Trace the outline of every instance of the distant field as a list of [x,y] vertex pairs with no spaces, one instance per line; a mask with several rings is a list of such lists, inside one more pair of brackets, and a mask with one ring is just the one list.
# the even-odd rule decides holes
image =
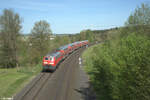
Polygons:
[[27,67],[17,68],[19,69],[15,68],[5,69],[0,69],[0,98],[6,97],[8,97],[6,98],[11,97],[23,87],[26,86],[24,85],[28,83],[28,81],[29,81],[37,74],[41,71],[41,69],[40,65],[38,65],[34,67]]

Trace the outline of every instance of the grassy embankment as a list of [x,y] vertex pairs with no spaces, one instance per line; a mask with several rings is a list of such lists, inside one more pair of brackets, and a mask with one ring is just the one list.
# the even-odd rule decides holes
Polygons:
[[28,67],[12,68],[7,69],[5,68],[1,68],[0,71],[0,98],[7,97],[11,97],[25,86],[25,84],[26,84],[36,75],[41,71],[41,65],[38,65],[34,67]]
[[110,40],[102,44],[96,45],[87,49],[83,54],[82,57],[84,59],[85,71],[89,74],[90,78],[90,80],[96,92],[97,96],[99,100],[149,100],[150,96],[150,87],[149,89],[150,83],[150,39],[148,36],[136,34],[131,34],[126,36],[121,36],[119,37],[121,38],[117,39]]

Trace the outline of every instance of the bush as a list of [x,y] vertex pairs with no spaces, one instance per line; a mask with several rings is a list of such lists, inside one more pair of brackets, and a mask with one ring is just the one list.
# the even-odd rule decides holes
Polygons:
[[130,34],[129,36],[123,37],[119,40],[112,40],[105,43],[104,44],[93,47],[89,54],[88,58],[85,52],[83,56],[85,61],[85,68],[87,72],[89,73],[91,80],[92,83],[97,93],[98,98],[101,100],[149,100],[150,96],[150,88],[148,88],[150,85],[150,77],[149,79],[150,73],[150,40],[148,37],[140,35],[134,34]]

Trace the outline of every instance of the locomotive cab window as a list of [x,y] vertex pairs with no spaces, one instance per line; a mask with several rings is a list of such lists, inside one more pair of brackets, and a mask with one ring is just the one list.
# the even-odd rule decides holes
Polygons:
[[45,60],[48,60],[48,57],[45,57]]
[[55,60],[54,59],[51,55],[50,60],[51,61]]

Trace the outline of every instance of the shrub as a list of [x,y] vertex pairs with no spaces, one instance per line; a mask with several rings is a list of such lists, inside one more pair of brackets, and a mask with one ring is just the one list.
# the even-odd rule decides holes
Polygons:
[[88,63],[87,60],[86,55],[83,55],[85,60],[85,69],[90,68],[90,70],[85,70],[89,73],[91,80],[91,81],[97,93],[98,98],[101,100],[148,100],[150,97],[150,88],[148,88],[150,85],[150,77],[149,79],[150,73],[150,40],[148,37],[140,35],[134,34],[130,34],[129,36],[123,37],[119,40],[112,40],[105,43],[101,45],[96,46],[92,49],[89,57],[88,58]]

